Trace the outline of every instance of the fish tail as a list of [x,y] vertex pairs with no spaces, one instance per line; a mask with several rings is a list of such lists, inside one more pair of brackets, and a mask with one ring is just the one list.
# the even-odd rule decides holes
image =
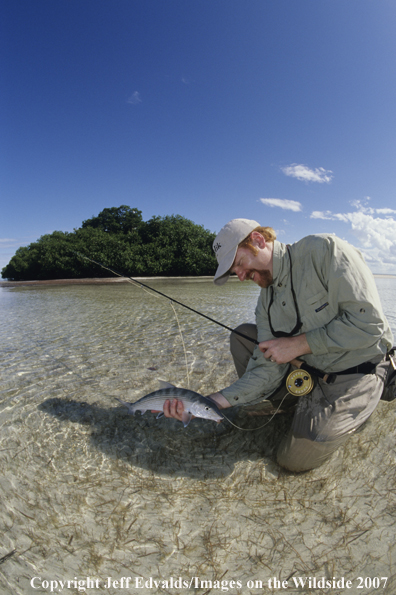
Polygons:
[[135,412],[132,409],[130,404],[121,400],[116,397],[114,398],[121,403],[121,404],[127,408],[129,413],[133,415],[134,415]]

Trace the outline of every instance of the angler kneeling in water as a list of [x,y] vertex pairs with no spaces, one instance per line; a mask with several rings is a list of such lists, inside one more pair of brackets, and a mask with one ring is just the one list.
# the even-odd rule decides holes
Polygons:
[[[383,393],[385,380],[390,376],[389,354],[393,344],[392,333],[383,312],[373,276],[358,250],[346,242],[330,234],[310,235],[290,246],[278,242],[273,228],[260,226],[258,222],[244,219],[235,219],[224,225],[212,244],[219,264],[213,283],[223,285],[234,272],[241,281],[250,280],[262,287],[256,309],[256,324],[243,324],[235,330],[243,333],[244,337],[231,333],[231,350],[239,379],[231,385],[210,396],[220,409],[241,405],[258,408],[263,400],[279,403],[287,394],[286,380],[293,369],[291,362],[321,371],[308,387],[309,393],[299,392],[299,383],[304,383],[307,375],[296,379],[294,394],[294,416],[288,435],[282,440],[277,452],[277,462],[286,469],[297,472],[312,469],[323,463],[374,411]],[[184,405],[175,399],[165,402],[164,415],[182,420]]]

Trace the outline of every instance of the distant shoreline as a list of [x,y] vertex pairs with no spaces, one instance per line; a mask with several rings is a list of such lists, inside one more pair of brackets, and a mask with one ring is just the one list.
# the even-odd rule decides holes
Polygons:
[[[111,277],[109,278],[93,278],[71,279],[34,280],[26,281],[0,281],[0,287],[11,287],[34,286],[44,286],[67,285],[82,285],[99,284],[122,283],[130,282],[132,280],[127,277]],[[194,276],[172,277],[167,277],[136,277],[132,279],[138,281],[154,281],[175,280],[184,281],[207,280],[213,279],[213,276]]]
[[[0,281],[0,287],[11,287],[34,286],[79,285],[122,283],[130,282],[129,277],[111,277],[109,278],[94,278],[72,279],[35,280],[27,281]],[[137,282],[142,281],[181,281],[201,281],[212,280],[213,276],[194,276],[172,277],[138,277],[134,278]],[[374,278],[396,278],[396,275],[388,274],[374,274]],[[231,280],[237,280],[237,276],[229,278]]]

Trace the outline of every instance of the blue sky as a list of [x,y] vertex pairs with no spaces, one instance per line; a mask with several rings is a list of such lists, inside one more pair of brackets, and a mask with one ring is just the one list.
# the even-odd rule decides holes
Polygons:
[[179,214],[216,232],[229,220],[238,216],[255,219],[276,229],[279,241],[293,242],[310,233],[333,232],[361,248],[374,273],[396,273],[396,2],[392,0],[108,0],[3,0],[3,16],[0,28],[1,71],[0,86],[1,157],[0,268],[6,265],[17,248],[55,230],[71,231],[104,208],[125,204],[141,210],[145,221],[155,215]]

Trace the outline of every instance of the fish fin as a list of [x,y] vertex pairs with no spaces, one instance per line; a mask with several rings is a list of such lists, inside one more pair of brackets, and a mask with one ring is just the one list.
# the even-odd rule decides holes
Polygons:
[[182,420],[184,427],[187,427],[191,420],[192,416],[192,414],[186,411],[183,411],[182,418]]
[[131,408],[131,404],[123,401],[115,397],[116,400],[119,401],[120,404],[124,406],[128,409],[128,413],[132,415],[134,415],[134,411]]
[[163,415],[164,417],[164,413],[162,410],[161,413],[160,411],[156,417],[156,419],[158,419],[162,417]]
[[175,388],[175,385],[172,384],[162,380],[159,380],[160,388],[164,389],[169,388]]
[[121,404],[128,407],[129,404],[116,397],[114,398]]

